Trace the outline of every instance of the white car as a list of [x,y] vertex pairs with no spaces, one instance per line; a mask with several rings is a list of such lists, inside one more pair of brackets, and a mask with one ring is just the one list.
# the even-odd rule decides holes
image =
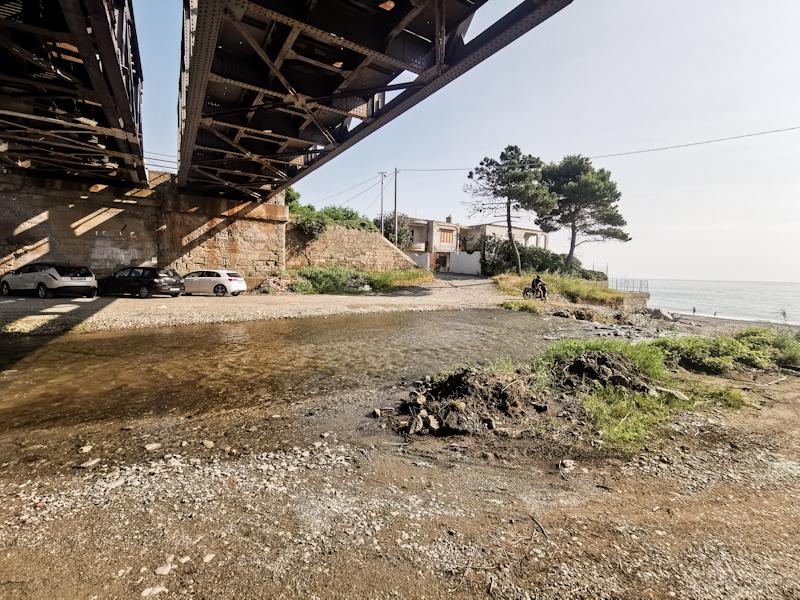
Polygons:
[[203,270],[191,272],[184,276],[185,295],[197,294],[212,293],[218,296],[224,296],[229,293],[233,296],[237,296],[242,292],[247,290],[247,286],[243,277],[238,272],[223,270]]
[[97,291],[97,282],[94,274],[86,267],[53,263],[34,263],[22,267],[5,274],[0,280],[0,290],[5,297],[15,292],[35,291],[40,298],[49,298],[63,292],[94,297]]

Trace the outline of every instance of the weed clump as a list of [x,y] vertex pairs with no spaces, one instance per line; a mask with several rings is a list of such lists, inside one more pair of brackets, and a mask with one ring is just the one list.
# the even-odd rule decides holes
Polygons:
[[711,338],[692,337],[678,338],[664,338],[648,343],[663,350],[668,364],[672,366],[680,366],[689,370],[718,375],[727,375],[738,370],[758,370],[767,371],[774,370],[781,366],[796,364],[800,358],[800,341],[790,333],[777,331],[766,328],[749,328],[731,337],[722,336]]

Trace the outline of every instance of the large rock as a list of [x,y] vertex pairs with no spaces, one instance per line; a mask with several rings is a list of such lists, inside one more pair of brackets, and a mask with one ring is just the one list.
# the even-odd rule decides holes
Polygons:
[[677,317],[677,318],[670,313],[661,309],[655,309],[650,313],[651,318],[660,320],[671,321],[675,321],[681,317]]

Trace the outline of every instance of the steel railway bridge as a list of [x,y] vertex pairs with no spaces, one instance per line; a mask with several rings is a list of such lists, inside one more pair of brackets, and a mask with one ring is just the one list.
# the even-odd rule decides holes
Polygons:
[[[476,10],[492,0],[184,0],[182,57],[179,88],[179,147],[177,187],[198,194],[278,203],[282,191],[564,8],[572,0],[526,0],[467,43],[464,39]],[[140,107],[143,80],[131,0],[0,0],[0,169],[43,177],[147,188],[148,174],[144,157]]]

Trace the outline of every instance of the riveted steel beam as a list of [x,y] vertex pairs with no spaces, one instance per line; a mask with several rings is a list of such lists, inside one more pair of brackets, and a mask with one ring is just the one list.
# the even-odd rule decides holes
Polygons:
[[313,26],[280,13],[254,4],[249,2],[247,10],[259,15],[300,30],[302,33],[328,43],[350,49],[380,63],[419,74],[423,71],[417,66],[407,62],[387,55]]

